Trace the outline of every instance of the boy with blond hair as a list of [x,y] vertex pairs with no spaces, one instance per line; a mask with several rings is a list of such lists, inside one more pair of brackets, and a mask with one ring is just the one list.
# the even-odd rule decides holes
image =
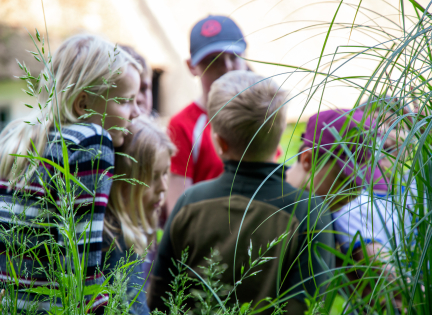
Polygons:
[[[250,241],[253,245],[251,256],[252,260],[257,259],[260,247],[265,251],[267,243],[288,232],[285,247],[282,242],[271,248],[265,256],[278,257],[252,270],[262,272],[244,280],[236,290],[236,296],[240,304],[252,302],[257,308],[269,306],[261,299],[292,296],[286,307],[290,314],[303,314],[306,309],[304,291],[313,295],[326,279],[323,267],[313,252],[310,256],[307,248],[319,242],[334,247],[334,236],[326,230],[331,230],[330,216],[321,208],[322,200],[313,196],[308,207],[309,195],[300,192],[282,181],[282,166],[272,162],[286,124],[286,114],[283,105],[286,95],[275,82],[248,71],[231,71],[215,81],[211,87],[207,109],[210,117],[216,115],[211,122],[216,151],[224,162],[225,172],[216,179],[200,183],[190,188],[178,201],[167,223],[159,249],[150,285],[148,299],[150,309],[166,309],[162,299],[170,289],[169,285],[172,278],[169,269],[173,269],[172,258],[175,262],[181,258],[181,252],[188,247],[189,255],[186,264],[196,272],[201,273],[199,266],[207,265],[204,257],[210,257],[211,248],[221,254],[221,264],[226,265],[227,269],[220,279],[222,283],[233,285],[241,279],[243,267],[247,270],[249,258],[248,250]],[[327,252],[320,251],[322,260],[329,268],[333,267],[334,257]],[[269,307],[264,313],[270,314],[273,309]]]

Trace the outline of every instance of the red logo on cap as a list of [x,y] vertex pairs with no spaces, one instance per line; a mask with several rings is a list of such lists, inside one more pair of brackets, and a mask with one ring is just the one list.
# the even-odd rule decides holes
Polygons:
[[222,29],[222,27],[220,23],[218,21],[214,20],[207,20],[203,25],[201,31],[201,35],[205,36],[206,37],[212,37],[220,33]]

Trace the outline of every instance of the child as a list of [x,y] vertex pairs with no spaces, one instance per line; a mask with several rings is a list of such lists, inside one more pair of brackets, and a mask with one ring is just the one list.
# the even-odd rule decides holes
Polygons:
[[[157,225],[157,211],[160,207],[164,199],[164,195],[167,188],[168,173],[170,165],[170,160],[176,149],[167,136],[153,123],[146,119],[136,120],[129,129],[133,133],[126,136],[124,145],[120,148],[121,152],[126,153],[137,161],[136,163],[122,155],[116,155],[115,168],[115,174],[125,174],[123,178],[134,178],[147,184],[149,188],[142,185],[132,185],[125,181],[114,181],[112,187],[108,204],[104,227],[104,248],[108,248],[113,240],[115,240],[115,250],[107,257],[110,268],[114,268],[121,257],[126,258],[126,252],[133,246],[134,251],[139,255],[143,255],[149,247],[146,263],[136,266],[129,281],[127,291],[129,304],[138,292],[137,287],[141,287],[144,281],[148,276],[155,252],[155,237]],[[149,314],[144,290],[142,290],[129,312],[131,314]]]
[[[411,183],[409,192],[405,191],[405,185],[392,185],[395,179],[392,174],[394,172],[393,165],[397,156],[400,143],[404,136],[404,129],[396,126],[389,134],[383,146],[383,150],[390,154],[393,158],[383,155],[379,161],[380,168],[386,173],[382,180],[385,185],[374,185],[371,195],[368,189],[363,189],[359,197],[354,199],[337,211],[333,213],[335,229],[343,233],[337,234],[337,239],[343,252],[347,251],[357,232],[358,231],[367,245],[368,256],[373,256],[379,253],[383,256],[390,249],[394,250],[404,237],[403,233],[409,234],[412,218],[408,210],[413,204],[411,194],[415,188],[415,182]],[[399,106],[397,99],[387,96],[382,99],[372,101],[359,106],[359,114],[370,115],[380,122],[383,132],[387,132],[389,128],[396,119],[396,110]],[[360,248],[360,242],[357,238],[353,248],[354,252]],[[396,208],[403,209],[404,204],[407,208],[403,217]],[[362,256],[358,254],[357,258],[361,260]],[[399,129],[397,133],[395,129]]]
[[[346,254],[358,231],[366,244],[366,255],[373,259],[378,256],[384,260],[389,259],[388,250],[401,242],[401,238],[399,234],[410,229],[411,225],[409,211],[405,212],[402,221],[390,194],[389,178],[385,178],[378,168],[372,173],[371,157],[363,147],[373,143],[365,136],[371,128],[376,128],[376,121],[362,111],[357,110],[352,113],[352,119],[348,123],[342,138],[353,155],[358,157],[357,162],[360,167],[354,171],[354,164],[348,161],[346,154],[338,155],[342,150],[341,144],[333,145],[338,142],[329,129],[334,127],[336,132],[340,134],[348,115],[348,110],[330,110],[321,112],[311,117],[308,123],[306,131],[303,136],[304,144],[300,149],[301,153],[295,165],[287,171],[287,181],[296,187],[310,189],[312,180],[314,192],[324,197],[330,206],[334,220],[335,236],[342,252]],[[312,178],[311,169],[312,162],[311,158],[312,152],[308,149],[313,147],[314,135],[315,143],[319,142],[318,159],[330,155],[330,160],[321,167],[317,167],[315,174]],[[364,258],[359,237],[353,245],[353,258],[358,261]],[[345,274],[350,280],[358,282],[362,275],[361,269]],[[362,288],[362,297],[372,294],[373,290],[369,285]],[[388,162],[382,158],[379,162],[384,170]],[[373,195],[369,193],[368,186],[373,181]],[[360,140],[356,139],[359,134],[358,130],[365,130]],[[392,270],[392,265],[387,265],[385,273]],[[407,204],[412,203],[410,196],[408,196]],[[371,131],[369,138],[374,135],[375,131]],[[361,173],[365,174],[365,180],[362,179]],[[357,145],[349,146],[350,142]],[[399,295],[395,300],[398,304]],[[402,208],[402,202],[397,206]],[[357,126],[363,126],[357,130]]]
[[224,74],[232,70],[246,70],[247,66],[244,60],[236,55],[243,55],[246,48],[246,43],[243,38],[243,34],[237,25],[229,17],[221,16],[210,16],[195,24],[190,34],[190,48],[191,58],[186,62],[192,75],[200,78],[203,94],[171,119],[168,127],[172,141],[179,150],[172,160],[169,189],[167,195],[168,212],[171,212],[177,200],[184,191],[193,184],[219,176],[223,171],[223,164],[214,149],[211,139],[210,128],[204,128],[208,122],[208,118],[206,106],[211,85],[217,79]]
[[140,88],[136,98],[137,104],[143,115],[147,116],[151,115],[153,106],[152,87],[152,70],[144,58],[139,54],[132,48],[128,46],[121,45],[120,47],[125,51],[131,55],[141,66],[143,70],[140,75]]
[[[333,213],[335,230],[342,233],[335,234],[341,248],[345,253],[358,230],[368,244],[367,248],[370,255],[377,253],[381,247],[378,243],[390,245],[387,233],[395,225],[396,230],[403,229],[403,224],[395,217],[396,213],[391,210],[391,204],[386,198],[382,199],[382,194],[386,195],[388,190],[386,180],[377,167],[372,175],[370,161],[370,155],[365,148],[370,141],[365,136],[371,128],[375,128],[375,120],[358,110],[354,111],[344,133],[345,137],[343,142],[347,142],[347,147],[357,159],[357,163],[361,166],[355,170],[354,164],[348,161],[348,157],[341,146],[330,131],[330,128],[334,128],[336,132],[340,133],[344,124],[348,118],[348,110],[330,110],[320,112],[310,118],[303,138],[304,143],[300,150],[298,161],[287,171],[287,181],[295,187],[310,190],[313,182],[313,191],[325,199]],[[313,163],[312,158],[312,151],[314,136],[316,145],[320,145],[315,154],[318,154],[318,161],[329,157],[328,161],[317,166],[313,178],[311,172]],[[374,184],[375,200],[373,205],[367,191],[360,193],[363,187],[373,180]],[[355,130],[360,124],[365,131],[358,142],[356,138],[359,132]],[[360,243],[356,242],[354,249],[360,248]],[[383,222],[380,216],[384,217],[386,222]],[[365,180],[362,179],[361,173],[363,173]]]
[[[361,142],[357,140],[358,133],[354,133],[351,137],[343,140],[349,141],[346,146],[355,157],[358,163],[363,163],[363,168],[359,170],[356,169],[353,162],[348,160],[347,155],[342,146],[334,144],[338,142],[330,130],[333,127],[335,132],[340,133],[347,119],[348,114],[348,110],[327,110],[314,115],[309,120],[305,132],[302,137],[304,142],[299,151],[301,152],[295,164],[290,168],[286,172],[288,182],[295,187],[309,190],[313,186],[314,193],[326,199],[329,205],[330,210],[334,211],[340,208],[349,202],[350,198],[357,196],[358,190],[363,184],[362,177],[354,172],[363,172],[367,180],[370,180],[371,176],[370,170],[365,170],[364,165],[367,158],[367,143],[363,143],[364,139],[360,137]],[[344,132],[344,135],[350,135],[350,131],[357,127],[359,123],[367,130],[371,127],[371,119],[363,119],[363,112],[355,111]],[[315,161],[312,160],[312,147],[315,154],[314,159],[317,157],[316,161],[325,163],[316,164],[315,174],[312,176],[311,171]],[[373,179],[378,180],[378,172],[376,172]],[[375,181],[376,186],[382,184],[382,179],[379,183]],[[352,145],[357,141],[359,143]],[[318,145],[318,149],[314,148]]]
[[[61,205],[66,200],[73,203],[75,226],[76,238],[81,237],[83,233],[87,234],[86,244],[79,240],[77,246],[80,258],[90,246],[86,261],[85,285],[102,284],[103,280],[98,271],[101,264],[102,234],[104,216],[111,185],[111,169],[114,163],[114,148],[123,145],[125,133],[117,128],[128,127],[129,121],[140,114],[135,100],[139,87],[139,74],[141,67],[126,53],[112,44],[96,36],[88,35],[76,35],[65,41],[54,54],[48,69],[43,70],[49,81],[42,80],[41,85],[42,91],[38,98],[42,108],[36,110],[28,117],[11,122],[0,135],[0,156],[1,200],[0,221],[6,231],[21,230],[31,225],[37,236],[31,243],[39,252],[37,261],[28,253],[22,257],[21,269],[15,269],[16,281],[10,283],[11,275],[7,274],[7,266],[21,257],[6,258],[5,249],[9,245],[4,237],[0,237],[2,252],[0,259],[3,277],[8,284],[8,290],[16,283],[20,288],[35,280],[37,285],[47,285],[58,279],[47,278],[51,271],[47,252],[40,242],[55,240],[59,245],[64,245],[66,241],[60,232],[66,222],[61,222],[65,209],[54,204]],[[54,188],[48,177],[45,168],[53,175],[55,171],[46,163],[37,167],[37,172],[24,157],[16,159],[9,154],[25,154],[29,151],[34,152],[30,143],[32,139],[38,152],[42,156],[63,166],[63,153],[58,130],[54,130],[54,121],[61,126],[61,133],[68,146],[67,150],[70,173],[76,175],[82,184],[95,193],[96,201],[92,212],[92,197],[79,187],[74,188],[75,200],[69,200],[67,195]],[[39,295],[17,290],[18,308],[9,313],[20,313],[30,307],[35,307],[44,314],[49,310],[52,304]],[[45,189],[49,189],[56,202],[50,203],[45,207],[40,203],[40,198],[48,194]],[[56,225],[50,229],[51,237],[46,237],[46,228],[38,224],[42,222]],[[56,83],[53,100],[47,102],[49,95],[45,90],[45,84],[50,92],[54,87],[54,79]],[[102,305],[106,300],[106,296],[96,300],[92,306]],[[109,98],[118,97],[120,101],[111,100],[107,102],[96,95],[103,95]],[[95,111],[89,118],[78,120],[79,117],[89,113]],[[105,111],[107,115],[102,126],[102,115]],[[36,273],[37,267],[46,270]],[[41,179],[45,181],[47,186],[42,186]],[[81,303],[72,307],[84,307]]]
[[[331,230],[330,216],[319,214],[321,200],[312,197],[308,208],[309,196],[296,190],[287,183],[282,183],[282,167],[272,162],[286,124],[285,107],[279,108],[284,102],[286,95],[273,80],[269,80],[256,84],[264,78],[249,71],[231,71],[214,82],[209,95],[208,112],[211,117],[221,110],[211,123],[216,150],[224,161],[225,171],[220,177],[194,185],[178,201],[166,225],[150,284],[148,301],[150,309],[165,309],[162,299],[170,289],[169,284],[172,278],[168,270],[173,269],[172,260],[176,261],[181,258],[181,251],[189,246],[189,257],[186,264],[197,272],[201,272],[199,266],[206,266],[204,257],[210,257],[210,249],[218,250],[221,255],[221,264],[226,264],[228,268],[220,279],[220,283],[232,285],[242,277],[242,265],[247,270],[249,243],[253,243],[252,260],[257,257],[260,246],[265,250],[266,244],[286,232],[290,233],[285,248],[281,243],[273,248],[266,256],[279,257],[262,265],[254,271],[263,270],[256,275],[243,281],[235,292],[240,304],[253,301],[258,307],[271,306],[261,300],[267,297],[275,298],[280,294],[296,295],[287,303],[288,314],[303,314],[306,309],[304,289],[312,296],[326,278],[323,268],[315,255],[308,256],[308,234],[310,232],[311,246],[318,242],[334,247],[334,236],[323,229]],[[335,258],[327,252],[320,251],[323,263],[332,268]],[[263,127],[246,151],[247,146],[266,118],[275,113]],[[242,226],[236,254],[236,242],[241,222]],[[278,273],[279,259],[283,260],[281,274]],[[278,275],[285,280],[278,286]],[[311,276],[311,269],[315,275],[315,283]],[[271,308],[262,313],[271,313]],[[239,163],[245,151],[244,159]],[[310,224],[308,229],[308,212]],[[240,92],[239,96],[230,100]],[[246,209],[247,213],[242,222]]]

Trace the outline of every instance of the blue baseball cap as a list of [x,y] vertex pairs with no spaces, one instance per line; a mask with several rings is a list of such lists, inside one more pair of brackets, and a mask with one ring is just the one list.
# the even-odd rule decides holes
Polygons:
[[192,29],[190,37],[190,46],[191,62],[193,66],[196,66],[203,58],[212,53],[219,52],[225,52],[239,54],[243,53],[246,48],[246,43],[240,29],[233,20],[228,17],[222,16],[210,16],[198,22]]

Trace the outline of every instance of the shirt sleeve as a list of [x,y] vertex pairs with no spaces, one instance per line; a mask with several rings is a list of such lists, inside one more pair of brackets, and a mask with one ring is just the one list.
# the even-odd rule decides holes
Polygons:
[[[390,250],[393,241],[392,236],[399,244],[400,238],[397,232],[394,236],[393,230],[397,231],[405,229],[408,234],[411,224],[411,217],[408,212],[401,218],[396,208],[402,196],[398,195],[395,196],[375,194],[371,197],[367,192],[363,191],[361,195],[346,205],[337,212],[333,213],[333,217],[335,221],[334,225],[338,233],[336,237],[341,246],[342,252],[347,252],[351,243],[355,240],[354,249],[361,247],[360,238],[354,239],[357,232],[361,235],[365,243],[378,243]],[[406,206],[409,209],[413,204],[411,194],[408,195]],[[401,203],[398,207],[402,207]]]
[[[97,133],[77,143],[68,142],[68,156],[70,171],[88,190],[94,193],[94,197],[80,186],[75,184],[71,181],[74,192],[73,206],[75,226],[75,237],[78,241],[78,253],[81,261],[83,255],[85,255],[87,267],[85,286],[87,286],[104,283],[102,275],[98,272],[101,267],[102,257],[102,237],[104,218],[106,208],[112,183],[111,179],[114,165],[114,151],[111,139],[105,130],[102,135]],[[58,192],[56,194],[56,200],[59,212],[69,207],[69,197]],[[52,160],[61,165],[62,165],[62,157],[57,154],[61,152],[61,142],[51,148]],[[58,243],[63,246],[66,241],[61,233],[58,234]],[[107,299],[107,296],[101,296],[96,300],[95,305],[103,305],[103,299]],[[62,223],[58,223],[60,228],[67,228]],[[89,247],[89,255],[86,254]],[[86,238],[86,244],[83,243]]]
[[177,153],[171,159],[171,173],[182,176],[185,176],[189,178],[193,178],[194,174],[194,166],[192,157],[191,153],[192,149],[192,140],[185,125],[180,122],[180,118],[176,116],[170,122],[168,128],[170,138],[177,148]]

